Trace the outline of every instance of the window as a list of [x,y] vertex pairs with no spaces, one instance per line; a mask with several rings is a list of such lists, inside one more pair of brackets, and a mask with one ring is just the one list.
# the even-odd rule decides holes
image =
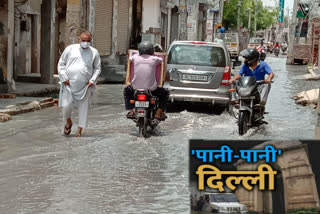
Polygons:
[[168,64],[190,65],[205,66],[225,67],[226,65],[226,59],[224,49],[219,47],[199,45],[185,45],[177,44],[172,47],[169,54],[168,59]]

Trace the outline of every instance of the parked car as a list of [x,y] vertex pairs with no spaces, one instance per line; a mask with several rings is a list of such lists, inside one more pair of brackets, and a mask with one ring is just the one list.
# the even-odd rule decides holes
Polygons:
[[236,213],[247,214],[248,212],[247,207],[244,205],[239,203],[238,199],[234,193],[211,193],[206,192],[202,193],[200,197],[204,197],[204,202],[202,208],[201,206],[201,211],[207,213]]
[[179,101],[196,102],[202,102],[216,104],[220,104],[227,106],[230,102],[230,94],[228,91],[230,88],[228,82],[231,77],[231,61],[229,52],[224,44],[208,42],[188,41],[175,41],[170,46],[168,50],[167,70],[165,80],[164,87],[170,91],[170,101],[173,102]]

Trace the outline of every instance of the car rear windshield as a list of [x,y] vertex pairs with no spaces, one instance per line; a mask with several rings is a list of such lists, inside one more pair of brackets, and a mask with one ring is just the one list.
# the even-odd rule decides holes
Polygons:
[[170,51],[168,58],[168,64],[191,65],[205,66],[224,67],[226,66],[226,59],[224,49],[219,47],[200,45],[187,45],[175,44],[177,45],[173,45]]

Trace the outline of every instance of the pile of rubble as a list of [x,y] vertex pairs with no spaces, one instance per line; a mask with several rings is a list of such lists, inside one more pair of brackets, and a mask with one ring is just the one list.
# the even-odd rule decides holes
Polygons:
[[15,105],[10,105],[3,109],[0,109],[0,122],[4,122],[10,120],[12,115],[15,115],[23,113],[30,112],[53,106],[57,103],[57,100],[55,100],[52,98],[44,98],[44,99],[37,101],[33,101],[25,103],[23,103]]

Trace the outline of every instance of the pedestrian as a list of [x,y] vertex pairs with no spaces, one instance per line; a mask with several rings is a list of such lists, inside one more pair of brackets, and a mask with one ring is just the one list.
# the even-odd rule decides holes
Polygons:
[[220,39],[223,39],[224,37],[225,32],[225,28],[223,26],[219,26],[218,28],[218,32],[220,35]]
[[68,46],[63,52],[58,63],[58,70],[60,82],[59,107],[62,107],[62,111],[65,125],[64,130],[65,136],[70,134],[73,123],[71,119],[71,114],[74,106],[78,108],[78,130],[76,136],[79,137],[82,135],[82,129],[87,127],[87,123],[88,111],[98,77],[101,72],[101,60],[98,51],[94,48],[90,46],[91,39],[92,37],[90,32],[86,31],[80,34],[79,39],[79,44],[73,44]]
[[150,42],[144,42],[140,43],[138,47],[139,54],[133,55],[131,59],[134,65],[134,74],[133,78],[128,86],[124,88],[125,105],[127,110],[130,110],[127,115],[128,118],[135,118],[134,106],[130,102],[133,98],[134,90],[139,89],[150,90],[153,96],[158,97],[159,101],[159,107],[156,112],[154,118],[155,118],[152,122],[155,124],[165,119],[166,117],[164,112],[166,108],[169,95],[169,91],[162,87],[158,87],[156,79],[156,66],[163,62],[162,58],[155,56],[153,56],[154,52],[154,45]]

